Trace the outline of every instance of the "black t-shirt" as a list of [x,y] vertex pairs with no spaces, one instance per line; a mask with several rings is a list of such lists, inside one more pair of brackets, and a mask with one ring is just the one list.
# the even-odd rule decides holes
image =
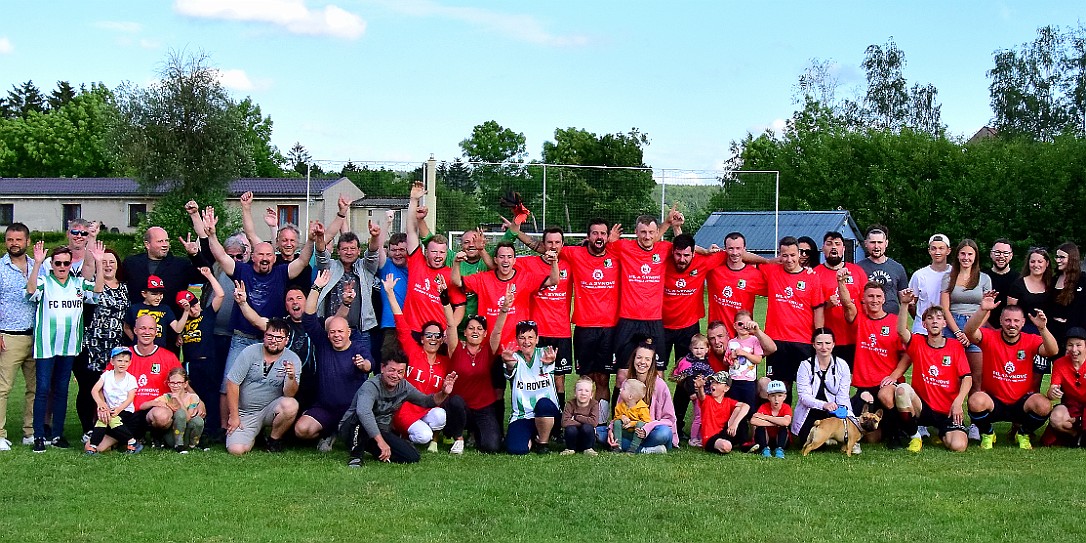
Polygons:
[[151,306],[144,302],[138,302],[130,305],[124,321],[134,332],[136,318],[149,315],[155,318],[158,326],[158,331],[154,340],[154,344],[165,348],[173,353],[177,354],[176,334],[171,327],[171,323],[177,319],[173,311],[167,304],[161,304],[157,306]]
[[1007,296],[1017,298],[1017,305],[1021,307],[1026,317],[1026,323],[1022,331],[1033,333],[1037,333],[1037,328],[1028,317],[1038,308],[1047,314],[1051,313],[1050,305],[1054,294],[1052,288],[1040,293],[1035,293],[1028,290],[1022,277],[1019,277],[1013,284]]
[[[1005,305],[1009,293],[1020,276],[1018,272],[1010,270],[1005,274],[1000,275],[995,273],[990,270],[985,271],[990,277],[993,289],[998,292],[997,301],[1000,302],[1000,309]],[[988,320],[989,324],[995,328],[999,328],[1000,310],[990,312]]]
[[213,358],[215,350],[213,335],[217,313],[211,307],[205,307],[198,317],[188,319],[181,334],[182,342],[182,350],[184,359],[187,364],[200,360],[209,360]]
[[[309,291],[311,290],[312,284],[313,271],[310,265],[307,264],[300,274],[296,278],[288,280],[288,285],[296,285],[302,288],[303,292],[308,296]],[[284,264],[289,264],[291,261],[284,259],[282,254],[277,253],[276,258],[275,265]]]

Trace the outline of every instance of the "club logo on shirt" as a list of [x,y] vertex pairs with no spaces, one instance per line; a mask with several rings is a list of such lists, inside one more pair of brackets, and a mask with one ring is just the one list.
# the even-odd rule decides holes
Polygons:
[[933,365],[928,368],[928,372],[931,377],[936,378],[939,376],[939,367],[937,366]]
[[658,264],[660,261],[660,255],[658,254],[653,254],[652,257],[652,261],[654,264]]
[[676,288],[681,289],[685,288],[686,284],[685,280],[681,278],[680,278],[676,280],[675,285]]
[[1016,354],[1017,361],[1018,360],[1025,360],[1026,354],[1024,350],[1018,350]]
[[[802,281],[797,281],[796,286],[797,289],[801,291],[805,290],[806,286],[806,285],[805,281],[800,280]],[[788,295],[791,296],[791,294]]]
[[794,293],[793,288],[790,286],[784,289],[784,296],[785,298],[789,298],[793,297]]
[[1004,370],[1006,374],[1011,375],[1015,373],[1015,365],[1011,362],[1007,362],[1005,365]]
[[566,270],[560,270],[559,277],[560,275],[560,279],[566,279],[568,274],[568,271]]
[[603,280],[604,276],[603,271],[598,269],[594,269],[592,273],[592,278],[597,281]]
[[699,270],[695,268],[696,269],[691,270],[690,275],[693,276],[697,276],[699,272]]
[[161,373],[161,365],[158,363],[153,363],[150,369],[150,373],[153,375],[157,375]]
[[951,364],[951,357],[948,355],[944,355],[942,359],[942,365],[945,366],[950,366]]
[[747,282],[745,279],[741,279],[737,281],[737,288],[741,289],[745,289]]
[[854,284],[854,279],[852,275],[851,274],[847,276],[846,277],[846,284]]
[[890,327],[888,326],[882,326],[881,329],[881,335],[884,336],[888,336],[890,333]]
[[613,266],[612,259],[608,258],[604,260],[604,267],[607,268],[612,268]]
[[647,264],[643,264],[640,269],[640,271],[642,275],[646,275],[650,274],[651,271],[651,267]]
[[732,290],[731,286],[726,286],[722,291],[722,295],[727,298],[732,298],[733,294],[733,290]]

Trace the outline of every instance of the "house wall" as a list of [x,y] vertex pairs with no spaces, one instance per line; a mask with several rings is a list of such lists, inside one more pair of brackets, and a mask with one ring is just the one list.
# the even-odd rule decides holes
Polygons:
[[81,217],[88,220],[100,221],[108,229],[117,228],[120,233],[134,233],[137,228],[129,226],[129,204],[145,204],[149,212],[154,206],[154,199],[137,197],[116,199],[111,198],[65,197],[45,197],[37,198],[21,196],[15,197],[0,198],[0,204],[13,204],[13,221],[25,223],[32,231],[62,231],[67,227],[63,222],[63,204],[79,204],[81,208]]

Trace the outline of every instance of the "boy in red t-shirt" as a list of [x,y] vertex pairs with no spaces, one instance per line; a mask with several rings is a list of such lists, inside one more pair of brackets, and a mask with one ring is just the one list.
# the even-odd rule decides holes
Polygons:
[[[701,432],[703,448],[707,451],[722,454],[731,453],[738,431],[739,425],[749,411],[749,405],[724,396],[730,388],[731,378],[727,371],[721,371],[706,378],[700,375],[696,377],[694,382],[698,400],[701,406],[702,418]],[[711,383],[709,396],[705,393],[705,382]]]
[[[792,409],[784,400],[787,390],[783,382],[774,380],[767,385],[768,402],[762,404],[750,420],[755,429],[754,433],[757,446],[761,448],[763,457],[767,458],[774,456],[780,459],[784,459],[784,449],[788,444],[789,430],[792,420]],[[770,446],[770,440],[773,440],[773,447]]]

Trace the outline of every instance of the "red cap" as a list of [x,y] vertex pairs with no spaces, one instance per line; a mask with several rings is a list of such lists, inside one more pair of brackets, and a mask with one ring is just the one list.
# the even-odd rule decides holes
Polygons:
[[163,280],[159,277],[155,275],[151,275],[148,279],[148,282],[146,290],[149,291],[165,291],[165,286]]
[[176,301],[179,305],[182,300],[184,300],[188,302],[190,306],[197,300],[196,296],[192,292],[188,290],[183,290],[178,293],[176,297]]

